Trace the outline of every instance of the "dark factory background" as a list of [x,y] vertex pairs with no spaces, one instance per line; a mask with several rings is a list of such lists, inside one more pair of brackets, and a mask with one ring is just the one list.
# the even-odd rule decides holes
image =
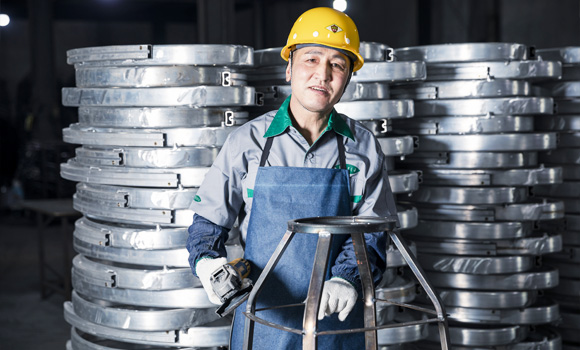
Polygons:
[[[39,283],[37,228],[33,211],[27,210],[20,205],[23,200],[71,198],[75,190],[75,183],[60,178],[59,164],[74,156],[75,146],[62,142],[62,129],[77,121],[77,108],[62,107],[61,88],[75,86],[74,66],[67,64],[67,50],[98,46],[142,44],[240,44],[259,49],[282,46],[295,19],[307,9],[318,6],[332,6],[332,0],[318,1],[264,0],[0,0],[0,13],[10,16],[9,24],[0,28],[0,349],[64,349],[66,340],[70,338],[70,326],[63,319],[62,304],[67,296],[55,294],[42,299]],[[548,48],[580,45],[580,0],[348,0],[347,14],[353,18],[358,27],[362,41],[383,43],[395,48],[432,44],[473,42],[502,42],[519,43],[538,48]],[[46,259],[60,265],[62,244],[59,225],[51,222],[45,229]]]

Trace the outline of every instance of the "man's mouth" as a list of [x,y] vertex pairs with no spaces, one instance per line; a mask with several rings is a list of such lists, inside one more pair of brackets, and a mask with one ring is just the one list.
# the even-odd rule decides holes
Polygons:
[[322,92],[324,93],[328,93],[328,90],[324,88],[315,86],[311,87],[310,88],[316,91]]

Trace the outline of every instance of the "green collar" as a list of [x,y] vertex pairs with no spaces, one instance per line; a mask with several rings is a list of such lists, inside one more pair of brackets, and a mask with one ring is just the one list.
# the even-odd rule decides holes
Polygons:
[[[292,126],[292,121],[289,114],[289,105],[291,97],[290,95],[284,102],[278,110],[268,129],[263,137],[271,137],[276,136],[282,133],[290,126]],[[331,129],[333,129],[336,133],[349,138],[355,142],[354,136],[351,130],[344,120],[340,117],[334,108],[333,108],[330,114],[327,126],[323,133]]]

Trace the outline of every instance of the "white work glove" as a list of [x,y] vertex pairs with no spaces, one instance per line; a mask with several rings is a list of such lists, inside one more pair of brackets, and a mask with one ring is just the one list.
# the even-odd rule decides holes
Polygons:
[[197,262],[195,267],[197,276],[198,276],[210,301],[214,304],[221,305],[222,303],[219,298],[214,292],[210,280],[211,274],[228,262],[224,256],[219,258],[203,258],[198,261]]
[[341,278],[334,277],[324,283],[320,306],[318,316],[318,320],[322,320],[325,315],[329,316],[333,313],[337,312],[340,321],[344,321],[355,305],[358,295],[357,291],[351,284],[351,283]]

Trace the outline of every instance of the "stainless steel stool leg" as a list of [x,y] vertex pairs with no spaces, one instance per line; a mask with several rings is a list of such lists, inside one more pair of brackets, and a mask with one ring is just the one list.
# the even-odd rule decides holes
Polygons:
[[[294,232],[287,231],[284,235],[255,284],[251,291],[246,304],[246,313],[255,314],[256,304],[256,298],[263,288],[263,284],[267,277],[275,267],[294,236]],[[247,317],[246,316],[244,331],[244,350],[248,350],[253,348],[254,321]]]
[[395,244],[420,284],[426,292],[434,306],[437,315],[439,332],[442,350],[448,350],[451,344],[450,339],[445,308],[438,294],[436,293],[427,279],[423,270],[418,263],[413,255],[410,254],[410,250],[406,243],[402,239],[397,229],[392,231],[388,232],[390,237]]
[[320,306],[320,302],[326,273],[332,240],[332,235],[328,232],[322,230],[319,234],[312,272],[307,296],[305,304],[305,308],[303,322],[303,328],[304,332],[303,339],[303,350],[313,350],[317,349],[318,342],[317,331],[318,321],[317,317]]
[[[351,235],[354,247],[354,251],[357,259],[357,263],[362,285],[364,300],[364,327],[367,328],[376,327],[376,315],[375,290],[371,270],[368,261],[368,257],[366,244],[363,233],[355,233]],[[366,350],[376,350],[378,346],[377,330],[373,329],[365,332],[365,346]]]

